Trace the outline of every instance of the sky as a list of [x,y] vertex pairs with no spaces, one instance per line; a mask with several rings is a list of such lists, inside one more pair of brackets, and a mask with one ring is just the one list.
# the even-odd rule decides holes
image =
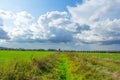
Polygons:
[[10,0],[12,1],[6,0],[0,0],[0,47],[19,48],[36,49],[40,48],[47,49],[51,48],[52,49],[58,49],[60,48],[64,50],[120,50],[119,45],[120,47],[120,0],[59,0],[61,1],[55,0]]

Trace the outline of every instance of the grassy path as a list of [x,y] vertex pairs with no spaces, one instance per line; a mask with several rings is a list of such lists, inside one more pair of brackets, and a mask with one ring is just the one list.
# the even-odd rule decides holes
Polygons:
[[72,75],[70,69],[72,65],[71,66],[71,62],[65,54],[61,54],[60,61],[59,69],[60,77],[61,80],[72,80]]
[[[7,66],[0,67],[0,80],[120,80],[120,70],[119,65],[120,67],[120,61],[118,60],[110,60],[102,58],[99,58],[95,56],[86,55],[81,54],[63,53],[62,52],[60,53],[52,54],[48,56],[41,57],[37,57],[33,58],[28,61],[21,61],[15,62],[17,61],[11,62],[12,63],[5,65]],[[9,66],[11,67],[8,67]]]
[[61,63],[60,67],[61,66],[60,70],[61,70],[60,76],[61,80],[104,80],[102,79],[107,80],[119,80],[120,78],[120,71],[119,66],[120,66],[119,62],[113,61],[115,60],[109,60],[111,61],[102,58],[98,58],[93,56],[81,55],[69,53],[63,53],[65,54],[61,54],[60,63]]

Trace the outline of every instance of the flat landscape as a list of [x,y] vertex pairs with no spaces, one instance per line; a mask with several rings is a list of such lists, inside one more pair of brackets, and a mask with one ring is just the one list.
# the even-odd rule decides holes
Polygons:
[[0,80],[120,80],[120,0],[58,0],[4,0],[0,0]]
[[104,53],[78,52],[59,52],[41,51],[13,51],[1,50],[0,53],[0,80],[120,80],[120,54],[118,53]]

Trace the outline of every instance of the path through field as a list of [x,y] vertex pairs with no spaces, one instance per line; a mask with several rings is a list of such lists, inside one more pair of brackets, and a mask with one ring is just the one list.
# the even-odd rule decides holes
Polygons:
[[60,76],[61,80],[120,80],[120,70],[119,65],[120,67],[120,61],[116,61],[109,59],[101,58],[94,56],[96,57],[92,56],[88,56],[83,54],[79,54],[78,56],[78,54],[64,53],[62,55],[61,53],[60,64],[60,73],[61,71]]
[[[72,53],[60,52],[62,53],[51,54],[51,55],[40,58],[38,57],[33,58],[29,61],[15,61],[5,65],[6,66],[0,67],[0,79],[3,80],[120,80],[120,60],[114,60],[106,58],[101,58],[96,56],[92,56],[83,54],[78,54]],[[11,67],[8,67],[9,66]]]

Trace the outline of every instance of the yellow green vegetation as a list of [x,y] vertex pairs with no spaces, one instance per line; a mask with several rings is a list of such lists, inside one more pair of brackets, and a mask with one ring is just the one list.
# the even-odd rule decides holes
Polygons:
[[61,52],[62,53],[50,54],[48,56],[40,57],[32,57],[29,61],[24,59],[23,60],[19,60],[13,61],[3,65],[4,66],[0,66],[0,80],[120,80],[120,67],[119,69],[120,64],[120,60],[116,60],[107,58],[103,58],[101,57],[88,55],[82,54],[69,53],[65,53]]

